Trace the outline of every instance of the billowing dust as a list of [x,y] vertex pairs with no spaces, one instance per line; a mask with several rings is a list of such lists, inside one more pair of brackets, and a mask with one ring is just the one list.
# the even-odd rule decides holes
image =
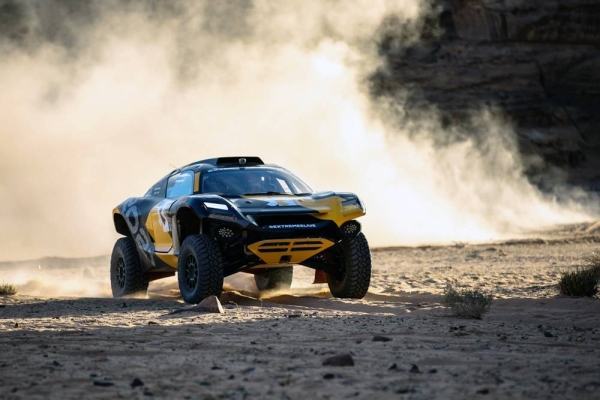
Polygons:
[[[142,2],[97,2],[82,11],[86,18],[69,17],[60,2],[45,3],[31,0],[22,3],[29,34],[20,42],[2,42],[0,62],[0,137],[0,184],[2,259],[19,260],[48,256],[81,257],[109,254],[116,238],[110,210],[130,196],[139,196],[175,166],[206,158],[224,155],[258,155],[268,162],[284,165],[306,180],[316,190],[355,191],[366,202],[368,214],[361,222],[371,246],[482,241],[524,234],[527,229],[592,219],[583,202],[559,202],[542,194],[525,179],[510,125],[498,115],[484,110],[473,118],[481,133],[477,142],[466,140],[439,147],[434,139],[446,135],[434,110],[408,120],[399,110],[389,120],[368,94],[368,77],[380,63],[376,49],[378,28],[385,17],[395,15],[402,21],[417,21],[431,10],[426,1],[321,1],[171,2],[171,6]],[[51,282],[46,276],[37,290],[33,283],[29,293],[84,295],[107,294],[100,289],[82,290],[77,274]],[[45,36],[54,23],[68,40]],[[385,109],[402,110],[402,99],[398,101]]]

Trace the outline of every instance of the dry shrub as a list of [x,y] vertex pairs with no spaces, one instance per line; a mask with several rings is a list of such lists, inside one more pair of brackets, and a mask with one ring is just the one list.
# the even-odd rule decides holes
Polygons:
[[558,286],[560,294],[575,297],[594,297],[598,292],[598,274],[596,270],[588,267],[586,268],[579,267],[574,271],[562,273]]
[[449,309],[452,315],[461,317],[479,319],[490,309],[493,299],[491,295],[489,295],[478,289],[456,289],[449,283],[444,290],[444,293],[441,300],[441,304]]
[[598,283],[600,279],[600,254],[596,253],[593,253],[586,258],[583,264],[572,271],[564,272],[559,280],[558,287],[560,294],[575,297],[594,297],[598,292]]
[[0,295],[6,296],[7,295],[15,295],[17,292],[16,288],[14,285],[5,283],[1,283],[3,284],[0,284]]

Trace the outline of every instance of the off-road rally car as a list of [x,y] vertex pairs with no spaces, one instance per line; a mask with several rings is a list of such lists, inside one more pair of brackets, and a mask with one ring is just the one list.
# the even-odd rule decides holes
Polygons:
[[366,214],[365,206],[355,194],[343,192],[315,192],[289,171],[277,165],[266,164],[258,157],[222,157],[195,162],[173,171],[153,185],[143,197],[132,197],[113,209],[114,226],[117,232],[125,236],[116,241],[111,258],[110,272],[113,297],[119,297],[146,292],[150,281],[171,276],[177,272],[179,288],[184,302],[196,304],[210,295],[221,295],[224,277],[240,272],[253,273],[259,291],[289,289],[292,282],[294,264],[315,269],[315,283],[327,283],[333,296],[343,298],[363,298],[369,289],[371,273],[371,259],[368,243],[356,219]]

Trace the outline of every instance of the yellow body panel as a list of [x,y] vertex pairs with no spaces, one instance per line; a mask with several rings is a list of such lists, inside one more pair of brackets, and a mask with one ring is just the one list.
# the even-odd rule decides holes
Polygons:
[[152,208],[145,223],[145,226],[153,240],[155,245],[155,251],[159,253],[167,253],[171,251],[173,246],[171,222],[169,216],[165,215],[166,212],[174,201],[169,199],[166,199]]
[[194,193],[195,193],[199,192],[200,188],[200,173],[195,173],[194,184]]
[[[327,211],[322,211],[318,214],[313,214],[314,217],[325,220],[333,220],[339,228],[343,223],[362,216],[366,213],[358,205],[354,205],[343,207],[341,204],[344,199],[343,199],[338,196],[333,196],[327,198],[318,200],[319,203],[327,206],[322,208]],[[319,207],[307,205],[307,207],[319,210]]]
[[308,239],[274,239],[261,241],[248,246],[249,250],[263,260],[267,264],[295,264],[300,263],[328,248],[334,245],[332,241],[320,238],[310,238]]

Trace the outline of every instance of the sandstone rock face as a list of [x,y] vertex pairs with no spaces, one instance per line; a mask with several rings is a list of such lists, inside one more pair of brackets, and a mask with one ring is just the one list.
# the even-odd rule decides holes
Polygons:
[[482,0],[457,0],[450,3],[457,34],[461,39],[476,41],[504,41],[566,43],[579,44],[597,44],[600,40],[600,9],[597,1],[593,0]]
[[515,126],[520,149],[524,156],[537,155],[546,162],[545,167],[536,166],[528,171],[536,181],[554,165],[568,171],[568,182],[600,191],[600,3],[596,0],[449,0],[439,3],[437,18],[443,33],[434,37],[425,34],[417,44],[406,46],[399,39],[394,46],[393,33],[384,34],[380,50],[386,62],[384,66],[370,77],[373,96],[395,97],[402,96],[405,111],[409,112],[433,106],[449,124],[461,125],[483,105],[499,109]]

